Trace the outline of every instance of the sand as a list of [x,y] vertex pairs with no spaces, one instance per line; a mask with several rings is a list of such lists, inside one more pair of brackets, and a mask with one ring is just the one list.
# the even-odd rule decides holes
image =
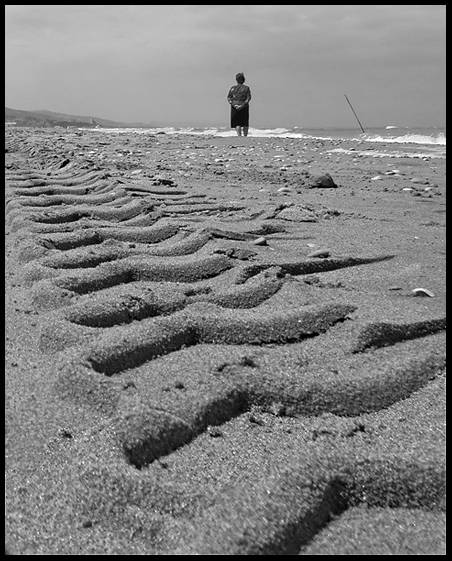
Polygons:
[[5,234],[5,535],[9,555],[102,555],[273,554],[324,555],[445,554],[445,351],[446,264],[445,259],[446,160],[423,155],[415,145],[397,159],[394,145],[291,139],[199,137],[8,127],[6,131]]

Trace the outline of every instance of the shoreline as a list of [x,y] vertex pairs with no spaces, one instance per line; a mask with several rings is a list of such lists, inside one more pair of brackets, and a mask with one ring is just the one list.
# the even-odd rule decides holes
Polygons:
[[114,137],[43,129],[14,130],[6,126],[5,247],[5,406],[6,548],[10,554],[445,554],[445,448],[446,158],[360,155],[384,147],[380,143],[281,138],[118,135]]

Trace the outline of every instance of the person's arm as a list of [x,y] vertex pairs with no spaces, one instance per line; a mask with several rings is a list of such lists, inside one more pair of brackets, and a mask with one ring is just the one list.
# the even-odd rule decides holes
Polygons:
[[252,97],[251,95],[251,91],[248,87],[248,95],[246,101],[246,103],[249,103],[250,102]]
[[229,104],[232,105],[233,103],[233,88],[231,87],[228,93],[227,98]]

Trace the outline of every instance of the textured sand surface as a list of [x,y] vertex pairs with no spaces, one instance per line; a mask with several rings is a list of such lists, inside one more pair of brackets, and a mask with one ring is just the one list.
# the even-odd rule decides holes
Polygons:
[[[7,553],[21,555],[112,555],[263,554],[326,555],[445,554],[445,514],[446,196],[445,159],[412,156],[395,158],[392,146],[335,141],[177,136],[8,127],[6,134],[5,177],[5,528]],[[317,179],[328,174],[326,186]]]

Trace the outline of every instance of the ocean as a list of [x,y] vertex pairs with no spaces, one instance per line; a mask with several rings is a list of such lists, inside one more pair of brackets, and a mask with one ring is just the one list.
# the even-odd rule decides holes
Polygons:
[[[376,143],[381,144],[381,151],[383,155],[391,145],[390,152],[394,157],[401,156],[446,158],[446,128],[421,128],[399,127],[391,124],[382,128],[368,128],[365,133],[358,129],[330,128],[306,129],[301,127],[265,129],[249,127],[249,137],[264,138],[287,138],[305,140],[318,140],[351,141],[361,143]],[[209,137],[236,137],[236,130],[226,127],[159,127],[151,128],[142,127],[130,128],[103,128],[99,126],[93,129],[86,129],[94,132],[115,134],[134,133],[144,135],[166,134],[171,135],[187,135]],[[339,148],[335,151],[347,151]],[[374,150],[373,155],[378,155]]]

